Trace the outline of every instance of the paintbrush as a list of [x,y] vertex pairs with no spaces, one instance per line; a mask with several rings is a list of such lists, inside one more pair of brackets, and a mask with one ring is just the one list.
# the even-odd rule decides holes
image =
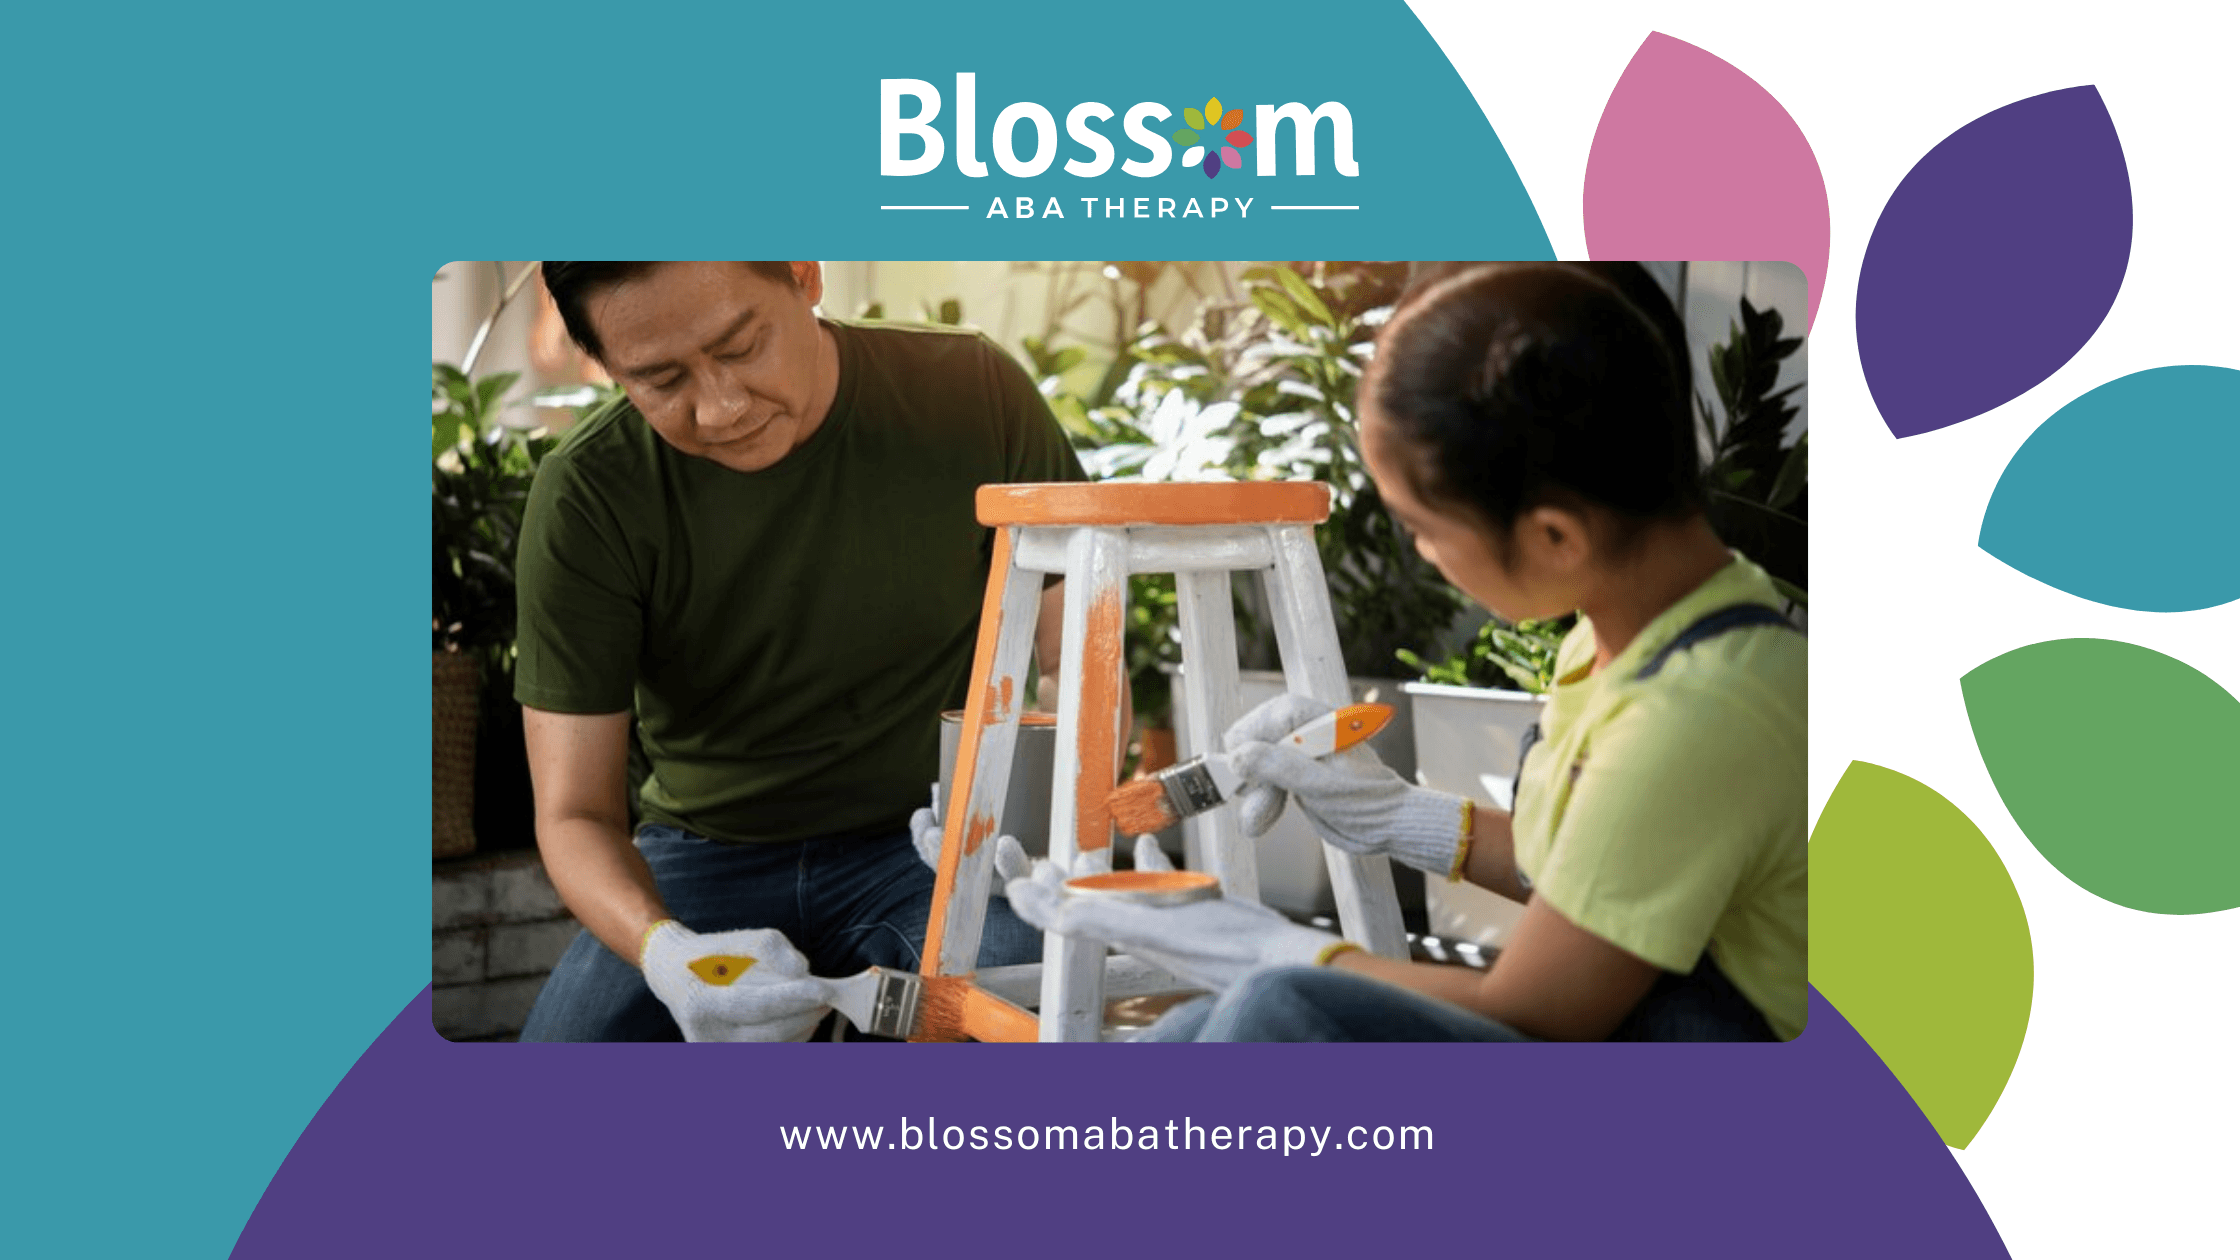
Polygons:
[[[1125,834],[1155,833],[1225,802],[1243,785],[1242,776],[1227,753],[1206,754],[1115,789],[1107,798],[1108,811]],[[1358,704],[1345,707],[1300,726],[1277,742],[1288,743],[1312,757],[1323,757],[1361,743],[1381,730],[1395,713],[1392,705]]]
[[[831,1005],[849,1019],[860,1031],[877,1036],[906,1040],[915,1032],[924,978],[914,973],[874,967],[845,979],[824,981],[832,993]],[[710,955],[693,961],[688,966],[706,983],[719,987],[731,984],[756,964],[755,958],[730,955]]]
[[862,1032],[876,1036],[903,1039],[909,1038],[915,1030],[923,978],[913,973],[873,967],[848,978],[826,981],[833,994],[831,1005],[845,1016]]

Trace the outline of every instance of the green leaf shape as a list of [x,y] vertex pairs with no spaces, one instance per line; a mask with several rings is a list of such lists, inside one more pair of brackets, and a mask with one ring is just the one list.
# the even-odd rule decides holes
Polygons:
[[1979,753],[2011,816],[2036,849],[2069,879],[2092,894],[2130,909],[2162,914],[2210,913],[2240,907],[2240,811],[2231,792],[2240,763],[2240,702],[2214,681],[2178,659],[2122,641],[2076,638],[2031,644],[1987,661],[1962,678],[1962,688]]
[[1196,131],[1186,128],[1176,130],[1170,138],[1178,145],[1191,146],[1199,145],[1201,139],[1200,134]]
[[1189,107],[1184,110],[1184,118],[1189,128],[1202,130],[1207,127],[1207,123],[1204,117],[1196,107]]
[[2018,895],[1998,854],[1971,820],[1934,790],[1901,773],[1855,760],[1837,784],[1813,832],[1809,848],[1809,980],[1873,1047],[1949,1146],[1966,1148],[1993,1109],[2011,1073],[2027,1028],[2033,988],[2033,958],[2028,924]]

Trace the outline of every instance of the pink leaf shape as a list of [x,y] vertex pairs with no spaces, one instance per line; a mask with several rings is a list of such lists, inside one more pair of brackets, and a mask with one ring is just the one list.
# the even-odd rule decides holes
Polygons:
[[1754,80],[1709,52],[1660,33],[1651,33],[1630,62],[1606,103],[1588,159],[1582,196],[1587,249],[1593,259],[1787,260],[1801,267],[1807,277],[1811,312],[1816,314],[1829,254],[1830,222],[1825,185],[1810,145],[1788,112]]
[[1221,157],[1224,165],[1231,169],[1241,169],[1241,158],[1237,149],[1225,145],[1221,150]]

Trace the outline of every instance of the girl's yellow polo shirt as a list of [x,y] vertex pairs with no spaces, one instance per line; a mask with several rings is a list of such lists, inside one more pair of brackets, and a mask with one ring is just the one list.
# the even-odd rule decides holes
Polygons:
[[1540,896],[1569,920],[1661,968],[1686,974],[1706,947],[1730,981],[1763,1013],[1775,1035],[1785,1041],[1802,1031],[1806,1015],[1806,640],[1778,625],[1733,629],[1678,651],[1648,680],[1634,676],[1657,651],[1706,614],[1738,603],[1783,603],[1762,569],[1739,556],[1650,624],[1607,667],[1591,672],[1595,637],[1585,617],[1564,641],[1543,717],[1542,734],[1523,767],[1514,826],[1516,860]]

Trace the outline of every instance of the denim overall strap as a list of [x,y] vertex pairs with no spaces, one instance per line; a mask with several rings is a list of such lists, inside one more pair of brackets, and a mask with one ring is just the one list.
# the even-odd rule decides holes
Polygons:
[[[1725,607],[1707,614],[1688,626],[1655,653],[1634,675],[1635,682],[1655,677],[1674,653],[1732,630],[1751,626],[1772,625],[1796,631],[1794,624],[1778,611],[1762,604],[1744,603]],[[1536,721],[1521,738],[1511,804],[1512,815],[1521,803],[1523,775],[1526,759],[1541,737],[1540,726]]]

